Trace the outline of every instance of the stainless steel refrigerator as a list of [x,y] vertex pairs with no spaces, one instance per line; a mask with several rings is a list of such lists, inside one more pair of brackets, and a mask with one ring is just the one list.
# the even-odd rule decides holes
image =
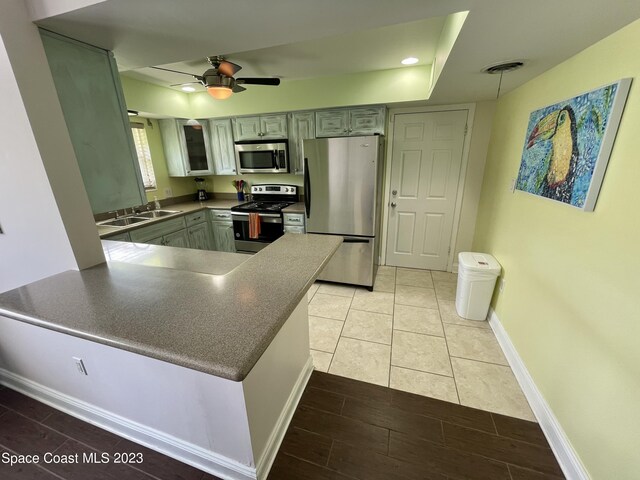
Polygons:
[[304,140],[304,191],[307,233],[335,235],[343,236],[343,243],[317,279],[328,281],[365,286],[372,289],[377,269],[379,249],[380,209],[382,176],[383,136],[363,136]]

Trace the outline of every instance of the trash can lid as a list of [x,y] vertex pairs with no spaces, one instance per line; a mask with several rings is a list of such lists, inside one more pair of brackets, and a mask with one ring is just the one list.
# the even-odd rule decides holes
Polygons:
[[460,267],[464,268],[465,270],[479,272],[500,274],[501,270],[501,266],[494,257],[486,253],[468,252],[460,252],[458,258]]

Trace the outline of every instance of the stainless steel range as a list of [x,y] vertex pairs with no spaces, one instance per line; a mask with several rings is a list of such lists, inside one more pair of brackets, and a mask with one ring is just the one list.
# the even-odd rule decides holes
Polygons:
[[[236,250],[240,252],[247,252],[254,253],[264,248],[269,244],[284,234],[282,210],[296,202],[298,199],[296,186],[290,185],[264,184],[251,186],[252,201],[231,208]],[[253,226],[250,218],[255,216]]]

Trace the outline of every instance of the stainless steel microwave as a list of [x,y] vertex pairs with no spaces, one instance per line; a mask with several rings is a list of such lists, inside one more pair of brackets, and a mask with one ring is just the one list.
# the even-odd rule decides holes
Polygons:
[[246,173],[289,173],[288,146],[287,142],[254,141],[256,142],[241,142],[235,143],[235,152],[237,172],[241,174]]

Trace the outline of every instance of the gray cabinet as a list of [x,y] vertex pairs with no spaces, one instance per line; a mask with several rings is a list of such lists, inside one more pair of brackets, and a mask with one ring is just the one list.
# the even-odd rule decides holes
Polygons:
[[305,223],[305,214],[301,213],[283,213],[283,227],[285,232],[294,233],[300,233],[302,234],[306,232]]
[[203,119],[197,123],[183,119],[160,119],[159,123],[169,176],[179,177],[209,175],[214,174],[214,169],[210,141],[209,122]]
[[163,236],[164,241],[163,245],[168,246],[186,248],[190,248],[189,242],[189,238],[186,230],[184,229],[173,233],[169,234]]
[[227,118],[223,119],[209,119],[209,130],[211,150],[213,158],[214,170],[215,174],[220,175],[235,175],[236,169],[234,143],[232,130],[231,119]]
[[232,220],[230,211],[220,210],[211,210],[211,223],[213,236],[214,250],[228,252],[236,252]]
[[167,237],[174,233],[181,231],[186,240],[185,247],[188,247],[188,239],[185,226],[185,218],[182,216],[170,219],[154,223],[150,225],[133,230],[129,233],[133,242],[144,243],[148,243],[162,245],[167,245],[166,241]]
[[112,53],[41,29],[41,37],[76,157],[93,212],[100,213],[146,203],[145,194],[117,67]]
[[289,114],[289,149],[290,169],[291,173],[302,175],[304,173],[303,150],[303,140],[315,138],[315,116],[314,112],[294,112]]
[[185,216],[185,222],[187,226],[187,231],[190,248],[205,250],[212,250],[212,240],[207,213],[206,209],[201,211],[189,214]]
[[384,127],[386,112],[385,106],[375,106],[371,107],[362,107],[343,109],[336,109],[316,111],[316,137],[327,137],[350,136],[384,134]]
[[130,242],[131,240],[130,235],[128,232],[124,232],[106,237],[103,238],[106,240],[117,241]]
[[188,228],[187,230],[189,238],[189,244],[190,248],[204,250],[211,250],[211,236],[209,230],[209,226],[208,221]]
[[287,123],[287,114],[271,114],[267,115],[244,117],[237,117],[232,120],[234,132],[234,140],[237,141],[269,139],[284,139],[288,138]]

